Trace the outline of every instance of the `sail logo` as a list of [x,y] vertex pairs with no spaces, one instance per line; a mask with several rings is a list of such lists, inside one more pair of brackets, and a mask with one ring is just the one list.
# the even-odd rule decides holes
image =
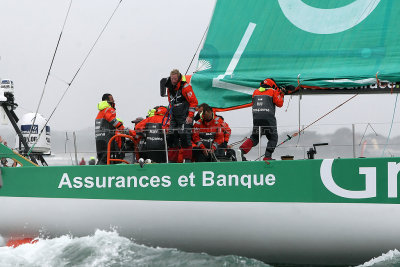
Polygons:
[[[359,167],[359,174],[365,175],[365,190],[348,190],[341,187],[337,185],[333,178],[332,173],[332,167],[334,159],[324,159],[321,164],[320,173],[321,179],[325,187],[331,192],[336,195],[344,198],[355,199],[359,199],[372,198],[377,196],[377,177],[376,179],[377,167]],[[397,198],[398,194],[397,185],[397,176],[400,171],[400,163],[392,162],[388,162],[388,198]]]
[[325,9],[313,7],[308,5],[301,0],[278,0],[281,9],[286,18],[294,25],[304,31],[317,34],[332,34],[342,32],[353,28],[367,18],[382,0],[357,0],[352,3],[342,7],[330,9]]

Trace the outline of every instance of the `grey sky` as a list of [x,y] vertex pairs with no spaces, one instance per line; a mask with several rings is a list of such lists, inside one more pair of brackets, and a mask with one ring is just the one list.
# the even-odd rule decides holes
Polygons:
[[[132,126],[130,121],[136,117],[145,115],[148,109],[156,105],[167,104],[167,99],[159,96],[159,79],[166,76],[172,68],[178,68],[184,73],[210,20],[216,0],[150,0],[146,1],[124,0],[122,4],[58,109],[49,123],[54,130],[76,130],[92,126],[97,112],[97,105],[103,93],[108,92],[113,94],[117,104],[117,113],[127,126]],[[28,112],[34,112],[38,103],[48,69],[67,9],[69,4],[69,0],[1,0],[0,33],[2,39],[0,46],[0,77],[12,79],[15,83],[16,99],[20,107],[17,111],[18,116]],[[115,0],[96,0],[78,1],[74,0],[72,4],[71,10],[46,91],[39,113],[48,118],[67,85],[58,78],[69,82],[119,1]],[[320,122],[320,124],[335,124],[331,126],[321,125],[315,129],[327,131],[346,124],[374,122],[385,123],[385,126],[377,126],[383,135],[388,132],[395,101],[395,95],[374,95],[370,96],[359,96]],[[351,96],[305,96],[301,102],[301,123],[307,125]],[[298,97],[293,97],[287,110],[288,96],[284,107],[277,110],[278,124],[295,130],[298,123]],[[223,114],[227,122],[233,127],[251,126],[252,122],[250,108]],[[397,123],[392,134],[399,134]],[[366,125],[358,126],[358,131],[363,131]]]

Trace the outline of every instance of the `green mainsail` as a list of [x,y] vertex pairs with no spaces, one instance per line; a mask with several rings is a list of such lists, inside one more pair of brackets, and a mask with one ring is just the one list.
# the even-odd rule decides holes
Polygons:
[[[273,77],[280,85],[288,85],[327,88],[344,88],[365,86],[373,84],[377,81],[400,82],[400,36],[398,32],[400,21],[397,16],[400,12],[400,1],[394,0],[326,0],[322,1],[310,0],[217,0],[214,12],[203,48],[200,53],[198,70],[194,74],[191,82],[199,101],[208,103],[212,106],[220,108],[237,107],[251,102],[251,94],[265,77]],[[328,89],[323,93],[330,93]]]

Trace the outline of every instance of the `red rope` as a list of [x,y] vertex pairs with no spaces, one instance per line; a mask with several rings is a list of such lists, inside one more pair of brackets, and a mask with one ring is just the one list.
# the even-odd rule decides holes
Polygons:
[[380,72],[377,72],[376,75],[377,86],[380,87],[380,80],[378,78],[378,73]]

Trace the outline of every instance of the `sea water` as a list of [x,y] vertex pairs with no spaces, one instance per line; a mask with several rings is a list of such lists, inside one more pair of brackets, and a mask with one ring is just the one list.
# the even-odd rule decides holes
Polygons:
[[27,244],[21,245],[15,248],[5,247],[4,239],[0,238],[0,266],[33,266],[37,267],[48,266],[111,266],[115,267],[120,266],[215,266],[271,266],[257,260],[238,256],[213,256],[203,253],[189,253],[170,248],[151,247],[140,245],[129,239],[119,236],[116,231],[105,231],[97,230],[92,236],[80,237],[73,237],[66,235],[57,238],[47,239],[39,239],[35,244]]
[[[4,239],[0,236],[0,266],[33,266],[37,267],[48,266],[108,266],[112,267],[123,266],[224,266],[272,266],[256,260],[234,255],[226,256],[213,256],[203,253],[190,253],[184,252],[171,248],[150,247],[138,244],[131,240],[124,237],[119,236],[116,231],[105,231],[97,230],[92,236],[80,237],[73,237],[66,235],[57,238],[47,239],[43,239],[39,238],[37,242],[33,244],[24,244],[16,248],[6,247]],[[359,266],[362,267],[375,267],[400,266],[400,252],[396,250],[392,250]]]

